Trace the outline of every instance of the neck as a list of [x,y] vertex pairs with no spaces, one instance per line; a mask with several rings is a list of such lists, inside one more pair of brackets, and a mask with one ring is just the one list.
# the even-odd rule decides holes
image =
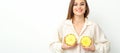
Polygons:
[[73,23],[76,24],[81,24],[85,22],[85,20],[84,16],[78,16],[74,15],[73,18]]

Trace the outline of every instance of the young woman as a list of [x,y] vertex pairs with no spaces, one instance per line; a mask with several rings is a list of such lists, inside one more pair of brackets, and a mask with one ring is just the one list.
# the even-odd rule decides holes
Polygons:
[[[58,33],[59,41],[57,42],[52,43],[50,46],[53,51],[53,52],[58,53],[109,53],[109,42],[106,38],[104,34],[101,30],[99,26],[95,23],[91,21],[88,20],[87,18],[88,18],[87,16],[89,12],[89,8],[86,0],[71,0],[69,7],[67,19],[65,21],[61,26],[58,31]],[[65,39],[66,36],[68,35],[71,34],[75,36],[76,38],[75,44],[70,46],[66,44]],[[86,47],[82,46],[82,43],[80,41],[83,36],[86,36],[90,37],[91,42],[89,47]]]

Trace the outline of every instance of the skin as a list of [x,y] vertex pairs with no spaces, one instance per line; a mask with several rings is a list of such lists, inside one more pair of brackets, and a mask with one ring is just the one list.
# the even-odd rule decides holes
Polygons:
[[[86,10],[86,5],[84,0],[75,0],[73,7],[73,11],[74,15],[72,21],[74,28],[77,34],[79,35],[85,22],[85,19],[84,14]],[[91,46],[86,48],[82,46],[83,49],[87,51],[91,51],[94,52],[95,50],[94,41],[92,39],[92,43]],[[62,50],[63,48],[64,50],[73,48],[78,45],[80,46],[80,45],[76,43],[76,44],[72,46],[68,46],[63,42],[62,46]]]

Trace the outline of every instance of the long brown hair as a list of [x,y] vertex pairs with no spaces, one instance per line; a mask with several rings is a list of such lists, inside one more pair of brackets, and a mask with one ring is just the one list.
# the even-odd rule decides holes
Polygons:
[[[73,7],[75,0],[71,0],[69,6],[68,12],[67,19],[72,19],[72,18],[74,15],[73,11]],[[85,0],[86,6],[86,10],[84,14],[84,16],[86,19],[89,13],[89,7],[86,0]]]

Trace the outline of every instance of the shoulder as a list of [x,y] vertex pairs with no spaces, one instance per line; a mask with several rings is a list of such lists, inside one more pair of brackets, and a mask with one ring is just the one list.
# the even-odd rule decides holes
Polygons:
[[72,20],[68,19],[64,20],[63,20],[58,29],[61,29],[69,26],[72,25]]
[[91,26],[94,26],[98,27],[99,25],[99,24],[93,21],[89,20],[87,20],[87,24]]
[[87,24],[90,28],[95,29],[100,29],[101,28],[98,23],[95,22],[90,20],[87,20],[86,22],[86,26]]
[[97,33],[103,33],[103,31],[99,24],[93,21],[89,20],[88,22],[89,24],[87,29],[88,29],[92,30],[90,31],[96,34]]
[[61,25],[62,26],[72,25],[72,20],[71,19],[67,19],[63,21]]
[[64,20],[63,20],[58,29],[59,30],[65,29],[71,27],[72,25],[72,20],[68,19]]

